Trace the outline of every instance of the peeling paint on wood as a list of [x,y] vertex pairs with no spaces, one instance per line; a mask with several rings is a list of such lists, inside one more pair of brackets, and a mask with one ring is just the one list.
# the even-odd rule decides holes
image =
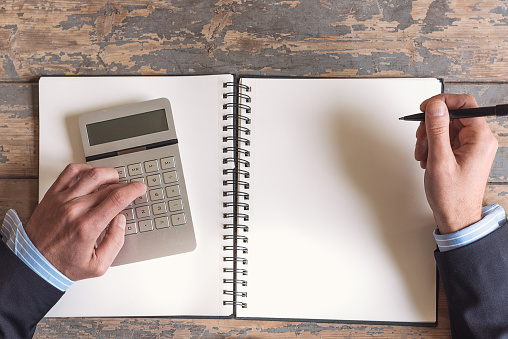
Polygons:
[[413,327],[348,324],[307,323],[272,321],[258,321],[215,319],[175,319],[159,318],[117,319],[113,318],[93,319],[83,319],[74,318],[63,321],[61,319],[44,319],[38,327],[35,338],[48,338],[53,336],[57,329],[59,337],[140,338],[261,338],[326,338],[413,338],[417,337],[426,338],[451,338],[447,330],[430,327]]
[[508,69],[506,28],[508,24],[508,15],[502,0],[484,1],[480,4],[460,1],[373,0],[336,2],[321,0],[300,1],[228,0],[213,2],[199,0],[151,1],[28,1],[15,0],[1,4],[0,11],[3,20],[0,26],[0,80],[35,80],[39,75],[110,74],[187,74],[230,73],[311,76],[426,76],[445,77],[450,80],[476,79],[489,80],[503,79]]
[[32,84],[0,84],[0,126],[3,126],[0,130],[0,178],[38,178],[38,101],[37,86]]
[[489,183],[508,183],[508,147],[499,147],[495,159],[489,178]]
[[506,185],[492,184],[488,184],[486,188],[484,201],[484,205],[489,205],[497,203],[503,207],[504,209],[508,211],[508,186]]

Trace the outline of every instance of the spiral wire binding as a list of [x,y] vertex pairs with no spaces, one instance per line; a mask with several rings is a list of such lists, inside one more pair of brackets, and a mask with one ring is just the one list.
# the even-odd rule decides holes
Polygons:
[[247,146],[251,145],[250,144],[250,140],[245,138],[230,136],[223,138],[223,142],[232,141],[230,140],[237,142],[242,142]]
[[224,268],[224,272],[229,273],[234,273],[238,274],[247,275],[248,273],[249,272],[245,269],[237,269],[235,270],[231,268]]
[[225,202],[224,204],[223,202],[223,207],[241,206],[245,210],[249,210],[249,204],[241,202],[236,203],[230,202]]
[[[239,116],[241,117],[237,117],[240,119],[244,121],[245,121],[246,124],[250,124],[250,118],[249,118],[245,116]],[[223,120],[227,120],[231,118],[235,118],[236,116],[233,114],[227,114],[223,116]]]
[[[242,240],[244,244],[248,242],[248,237],[242,235],[238,235],[236,238],[237,240]],[[224,235],[224,240],[229,240],[236,239],[232,235]]]
[[231,224],[223,224],[223,228],[226,229],[239,229],[243,231],[244,232],[248,232],[249,229],[247,225],[235,224],[237,225]]
[[[242,169],[238,169],[237,171],[238,173],[243,175],[245,179],[246,178],[250,178],[250,173],[247,171]],[[234,169],[225,169],[223,172],[224,175],[231,174],[236,170]]]
[[250,172],[244,168],[249,168],[250,163],[247,159],[250,155],[250,151],[244,147],[250,146],[250,140],[244,136],[250,135],[250,129],[244,125],[251,124],[251,118],[245,115],[251,112],[251,107],[245,103],[251,103],[251,98],[248,94],[251,88],[238,82],[224,82],[223,87],[232,91],[223,94],[223,99],[232,99],[232,102],[224,103],[223,110],[233,108],[233,113],[224,114],[222,119],[230,122],[223,127],[223,131],[231,131],[232,135],[223,138],[223,142],[233,142],[233,147],[223,147],[223,153],[227,154],[223,159],[223,164],[233,164],[234,168],[223,170],[223,175],[231,175],[232,179],[223,180],[223,186],[228,188],[223,191],[223,197],[232,197],[232,201],[224,202],[223,207],[232,207],[232,212],[223,213],[223,218],[231,221],[223,224],[223,229],[232,231],[232,234],[224,234],[223,240],[231,241],[231,245],[223,246],[223,251],[231,254],[223,257],[224,262],[232,263],[232,267],[224,268],[224,273],[232,274],[232,279],[223,279],[223,284],[228,284],[231,288],[223,290],[223,295],[231,297],[231,300],[224,300],[224,305],[233,305],[233,316],[236,317],[236,307],[246,308],[248,304],[240,299],[247,297],[247,292],[239,290],[240,287],[247,286],[247,281],[238,277],[248,275],[248,269],[239,266],[245,266],[248,262],[247,258],[239,256],[239,254],[248,254],[248,249],[245,245],[248,241],[248,237],[242,233],[248,232],[248,225],[239,224],[239,220],[248,221],[250,216],[244,212],[249,210],[249,204],[244,201],[249,199],[249,194],[244,191],[249,189],[249,183],[243,179],[250,179]]
[[[251,97],[245,94],[241,93],[225,93],[223,96],[223,98],[233,97],[238,96],[238,97],[243,99],[247,102],[251,102]],[[249,87],[245,86],[243,87],[246,89]]]

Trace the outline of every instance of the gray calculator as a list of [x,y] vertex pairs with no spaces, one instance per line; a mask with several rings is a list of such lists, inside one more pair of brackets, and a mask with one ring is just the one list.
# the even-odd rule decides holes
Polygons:
[[121,213],[127,217],[125,243],[112,265],[121,265],[195,250],[196,243],[176,133],[169,100],[162,98],[153,100],[103,110],[84,114],[79,117],[79,125],[86,161],[91,167],[113,167],[118,171],[120,182],[143,181],[147,187],[147,193],[134,201]]

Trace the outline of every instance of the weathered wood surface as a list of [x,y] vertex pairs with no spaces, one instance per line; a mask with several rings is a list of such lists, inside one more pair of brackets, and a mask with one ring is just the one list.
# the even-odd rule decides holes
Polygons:
[[28,83],[19,83],[15,84],[0,84],[0,178],[38,178],[38,89],[37,85]]
[[0,179],[0,220],[3,220],[3,217],[9,209],[14,209],[16,210],[21,221],[26,225],[26,224],[37,204],[38,190],[38,179]]
[[45,1],[11,0],[0,3],[0,79],[10,81],[37,80],[38,76],[52,74],[139,74],[238,73],[282,75],[348,76],[437,76],[452,80],[503,80],[508,71],[507,38],[508,12],[504,0],[465,1],[461,0],[367,0],[363,1],[295,0],[280,1],[264,0],[163,0],[107,1],[55,0]]
[[[40,326],[34,338],[93,338],[97,337],[104,338],[201,338],[205,339],[228,338],[269,338],[273,339],[294,338],[383,338],[387,339],[400,338],[415,338],[438,339],[450,338],[449,330],[439,328],[363,325],[355,324],[313,323],[293,323],[274,321],[220,320],[204,320],[196,319],[192,320],[164,319],[159,318],[151,319],[123,319],[107,318],[105,319],[88,319],[84,321],[80,319],[70,319],[63,322],[58,320],[44,321],[44,327]],[[64,335],[55,336],[55,330]]]
[[[475,95],[480,105],[504,103],[508,101],[508,83],[505,78],[508,70],[508,11],[504,0],[467,1],[455,0],[393,0],[337,1],[205,0],[59,1],[12,0],[0,2],[0,214],[13,207],[17,209],[23,222],[27,221],[36,204],[38,169],[38,118],[37,81],[41,75],[144,75],[232,73],[262,75],[359,77],[440,77],[445,79],[447,92],[469,93]],[[441,286],[439,298],[439,326],[435,328],[257,321],[149,318],[94,318],[44,319],[38,327],[36,338],[100,337],[105,338],[142,338],[197,337],[210,338],[243,337],[257,338],[318,337],[450,338],[446,304]],[[486,190],[485,203],[498,202],[508,209],[508,138],[506,119],[499,118],[488,121],[501,145]]]

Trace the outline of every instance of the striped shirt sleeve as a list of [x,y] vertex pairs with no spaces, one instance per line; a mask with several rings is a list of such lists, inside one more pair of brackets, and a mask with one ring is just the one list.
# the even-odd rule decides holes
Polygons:
[[455,249],[461,247],[478,240],[484,237],[493,231],[502,226],[507,222],[505,210],[499,204],[495,204],[484,207],[482,211],[482,219],[476,223],[468,227],[454,233],[446,234],[440,234],[437,227],[434,232],[434,237],[438,245],[439,251],[443,252]]
[[60,291],[66,291],[69,286],[72,285],[73,281],[69,279],[55,268],[38,250],[27,236],[16,212],[11,209],[6,213],[1,227],[0,228],[0,236],[2,240],[13,252],[17,256],[36,273]]

